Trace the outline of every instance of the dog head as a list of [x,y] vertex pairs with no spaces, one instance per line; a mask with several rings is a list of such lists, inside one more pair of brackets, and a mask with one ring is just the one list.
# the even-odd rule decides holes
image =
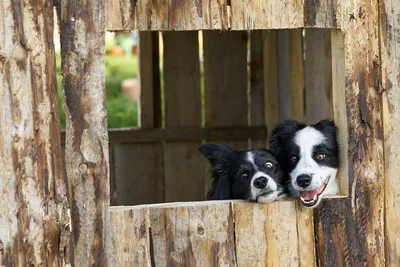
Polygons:
[[299,192],[300,198],[304,206],[312,208],[317,206],[320,202],[322,197],[326,195],[335,195],[339,192],[336,180],[336,176],[339,165],[338,150],[338,146],[336,136],[336,128],[333,121],[323,120],[316,124],[307,126],[297,121],[291,120],[285,120],[278,124],[273,131],[270,141],[270,146],[272,151],[285,172],[289,174],[292,188]]
[[284,173],[280,168],[276,159],[269,150],[261,149],[246,151],[236,151],[226,145],[208,144],[200,146],[199,150],[210,162],[212,166],[212,176],[213,180],[212,187],[208,194],[208,199],[218,200],[227,199],[238,199],[249,200],[267,203],[284,197],[284,188],[282,185],[285,181]]

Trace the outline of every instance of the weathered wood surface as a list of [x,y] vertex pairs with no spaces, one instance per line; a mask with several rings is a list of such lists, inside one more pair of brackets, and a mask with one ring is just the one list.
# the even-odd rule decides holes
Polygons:
[[67,1],[61,1],[61,39],[63,86],[66,104],[66,169],[68,178],[69,198],[71,207],[72,227],[72,240],[74,266],[108,266],[111,253],[110,247],[108,211],[109,201],[109,159],[107,125],[107,116],[105,104],[105,68],[103,55],[105,43],[105,6],[103,0],[97,1],[90,0],[85,2]]
[[[250,91],[249,102],[249,125],[254,126],[261,126],[266,125],[265,115],[265,102],[264,95],[265,91],[264,87],[263,54],[263,48],[264,42],[263,31],[254,31],[250,33],[250,51],[249,74]],[[264,139],[250,139],[251,144],[250,145],[251,148],[266,148],[267,135]]]
[[154,262],[155,266],[236,266],[234,236],[233,216],[230,203],[228,202],[205,202],[201,203],[188,203],[167,205],[158,207],[152,207],[149,211],[151,234]]
[[[201,107],[200,84],[200,67],[199,56],[198,31],[190,31],[188,32],[167,32],[163,34],[164,50],[164,84],[165,106],[165,126],[169,128],[192,127],[201,127]],[[204,190],[205,186],[204,173],[203,174],[205,159],[198,150],[202,140],[195,142],[165,142],[164,149],[165,198],[166,202],[204,200]]]
[[[335,55],[331,53],[331,30],[323,29],[305,29],[304,46],[305,62],[304,66],[305,78],[305,113],[307,122],[313,124],[323,119],[333,119],[332,91],[332,58],[335,57],[333,60],[341,60],[341,63],[344,63],[344,58],[336,58]],[[335,77],[336,80],[342,78],[344,73],[342,72],[340,77]],[[344,96],[341,103],[344,105],[345,101]],[[347,127],[343,128],[347,131]],[[344,45],[338,43],[337,45]]]
[[[203,31],[204,57],[204,73],[205,95],[205,127],[215,127],[244,126],[248,126],[248,108],[247,89],[248,85],[247,64],[247,51],[248,37],[247,32],[243,31],[229,32]],[[223,142],[238,150],[243,150],[248,148],[248,137],[242,139],[238,139],[231,141],[223,140],[207,139],[208,142]],[[206,192],[211,186],[211,181],[208,168],[211,165],[207,164],[206,173]]]
[[400,181],[399,177],[400,147],[399,139],[400,127],[400,114],[399,110],[400,102],[400,79],[399,75],[400,67],[400,59],[398,50],[400,41],[399,30],[400,6],[397,2],[383,0],[385,1],[380,1],[381,21],[381,27],[380,31],[381,37],[381,55],[382,73],[383,97],[383,115],[384,137],[385,173],[385,208],[386,262],[387,266],[400,266],[400,260]]
[[383,133],[381,116],[379,42],[378,1],[351,0],[344,3],[346,12],[345,37],[345,61],[346,71],[345,88],[348,130],[348,171],[350,198],[333,202],[324,202],[321,208],[320,216],[316,228],[322,230],[317,239],[319,243],[318,256],[321,266],[385,266],[384,210],[384,182]]
[[64,266],[69,263],[69,224],[67,192],[63,173],[56,82],[54,45],[52,41],[53,35],[53,1],[17,1],[5,0],[0,2],[0,171],[0,266]]
[[[162,134],[161,129],[152,129],[155,127],[161,127],[161,92],[160,85],[159,52],[158,33],[148,32],[139,32],[139,51],[138,55],[139,63],[138,74],[140,82],[140,98],[138,110],[138,124],[142,129],[123,131],[110,130],[110,134],[109,138],[110,144],[115,144],[114,155],[115,191],[113,192],[115,196],[115,201],[117,205],[131,205],[157,203],[165,201],[163,170],[163,159]],[[159,133],[155,135],[158,139],[151,139],[155,133]],[[144,139],[147,141],[142,142],[137,142]],[[116,139],[112,133],[118,136]],[[129,138],[130,142],[123,137]]]
[[341,28],[342,25],[345,24],[348,17],[343,17],[344,13],[343,6],[344,0],[333,0],[329,1],[319,0],[305,0],[304,3],[304,26],[308,28],[314,27],[315,28]]
[[109,214],[110,212],[111,234],[112,243],[115,248],[115,266],[123,267],[124,266],[151,267],[150,249],[151,251],[150,242],[150,233],[148,215],[148,209],[139,207],[130,208],[126,207],[110,207]]

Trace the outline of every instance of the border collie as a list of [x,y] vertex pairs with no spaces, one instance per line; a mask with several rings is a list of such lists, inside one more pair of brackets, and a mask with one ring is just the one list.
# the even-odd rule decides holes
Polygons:
[[273,131],[270,141],[270,147],[282,168],[290,177],[289,191],[291,196],[299,196],[302,202],[305,207],[313,208],[318,206],[323,196],[328,195],[337,195],[339,191],[338,185],[336,181],[336,175],[339,167],[338,148],[336,133],[336,127],[333,121],[323,120],[313,125],[306,125],[294,120],[284,120],[277,125]]
[[237,151],[226,145],[212,144],[205,144],[200,146],[199,150],[210,162],[212,166],[212,176],[213,180],[211,189],[208,193],[208,200],[240,199],[266,203],[286,197],[285,189],[282,185],[286,182],[285,176],[273,154],[269,150],[261,149],[245,151]]

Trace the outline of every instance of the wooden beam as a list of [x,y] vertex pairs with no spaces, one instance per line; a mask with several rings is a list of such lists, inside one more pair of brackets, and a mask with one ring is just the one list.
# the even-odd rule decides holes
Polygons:
[[384,0],[380,2],[380,18],[381,24],[380,34],[381,40],[380,44],[381,48],[381,61],[376,63],[382,64],[382,82],[383,88],[379,88],[378,92],[382,93],[383,111],[384,140],[385,178],[385,210],[386,266],[400,266],[400,187],[399,178],[400,165],[400,145],[399,141],[400,125],[400,77],[398,76],[400,69],[400,61],[398,49],[400,45],[399,26],[398,19],[400,15],[400,5],[395,2]]
[[108,214],[109,198],[109,154],[108,147],[107,114],[105,102],[105,66],[104,62],[105,32],[105,5],[104,0],[95,1],[91,0],[83,2],[68,0],[61,2],[61,42],[63,85],[66,104],[66,169],[68,180],[72,227],[74,266],[109,266],[111,255]]
[[[384,205],[385,193],[384,186],[384,175],[383,134],[381,112],[381,99],[379,93],[380,76],[379,57],[379,1],[355,0],[343,2],[346,11],[345,40],[345,89],[347,122],[348,128],[348,158],[349,198],[341,203],[332,203],[331,207],[325,202],[321,205],[323,220],[317,219],[317,229],[322,229],[323,234],[318,234],[318,256],[321,266],[385,266],[385,256],[384,215],[385,210]],[[344,226],[331,227],[340,224]]]
[[53,35],[53,1],[22,1],[2,0],[0,6],[0,158],[0,266],[63,266],[70,265],[69,252],[69,238],[70,234],[67,196],[62,165],[62,155],[60,139],[60,126],[58,110]]
[[[221,127],[199,128],[195,127],[179,128],[166,128],[142,129],[138,128],[116,129],[109,129],[109,141],[111,144],[126,143],[142,143],[151,142],[174,141],[189,141],[212,140],[221,141],[225,140],[228,141],[254,139],[261,139],[266,138],[267,130],[265,126],[235,126],[231,127]],[[65,139],[66,132],[62,130],[62,139]]]

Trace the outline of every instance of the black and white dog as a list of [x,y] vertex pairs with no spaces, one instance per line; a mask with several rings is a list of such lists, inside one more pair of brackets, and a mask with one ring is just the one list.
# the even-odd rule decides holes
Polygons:
[[212,166],[212,176],[213,180],[211,189],[208,193],[208,200],[215,200],[238,199],[248,200],[266,203],[286,197],[287,195],[283,184],[287,182],[287,179],[274,156],[269,150],[261,149],[246,151],[237,151],[226,145],[209,144],[205,144],[200,146],[199,150],[210,162]]
[[326,195],[336,195],[340,192],[336,180],[336,175],[339,167],[338,146],[336,135],[336,128],[333,121],[323,120],[316,124],[308,126],[297,121],[291,120],[286,120],[279,123],[273,131],[270,141],[270,147],[282,168],[290,176],[291,188],[289,186],[290,195],[295,196],[299,196],[304,206],[312,208],[316,207],[320,202],[322,197]]

